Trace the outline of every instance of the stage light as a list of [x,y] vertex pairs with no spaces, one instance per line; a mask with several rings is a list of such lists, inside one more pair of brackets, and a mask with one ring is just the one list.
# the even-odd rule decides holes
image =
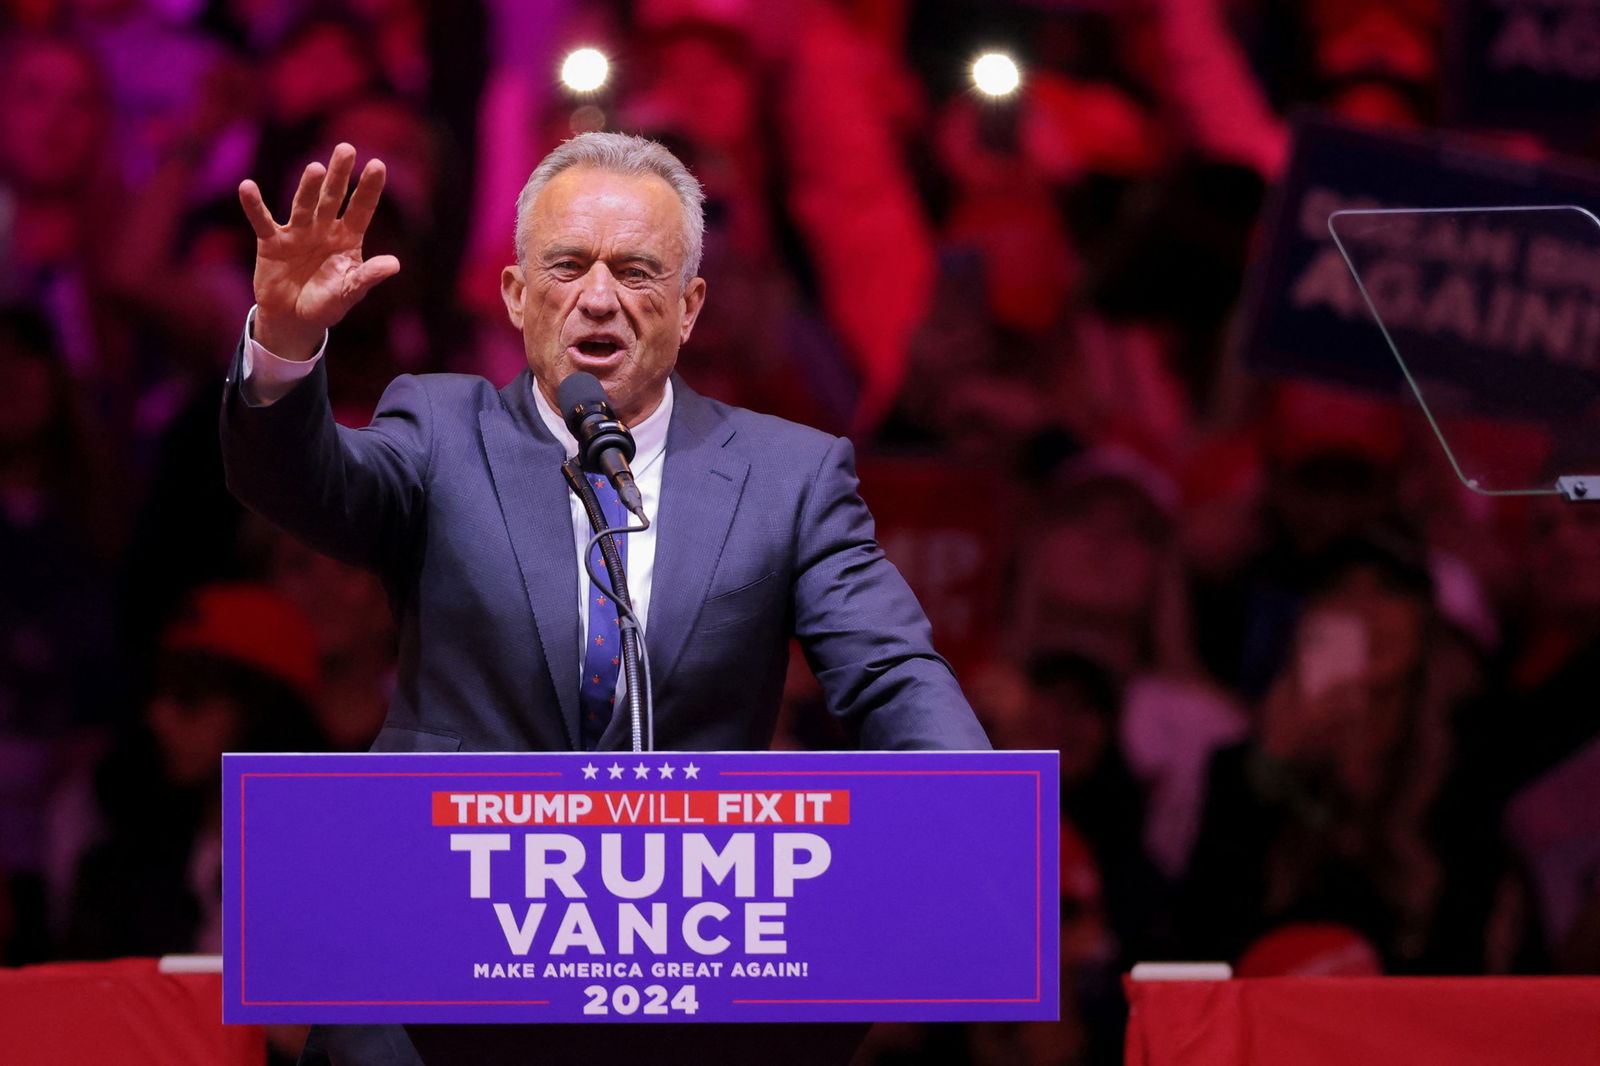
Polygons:
[[607,78],[609,65],[606,55],[593,48],[580,48],[570,53],[563,62],[560,77],[567,89],[576,92],[592,92],[603,86]]
[[1022,78],[1015,62],[1007,55],[991,52],[981,56],[974,61],[971,68],[971,74],[974,85],[980,92],[993,97],[1007,96],[1016,91]]

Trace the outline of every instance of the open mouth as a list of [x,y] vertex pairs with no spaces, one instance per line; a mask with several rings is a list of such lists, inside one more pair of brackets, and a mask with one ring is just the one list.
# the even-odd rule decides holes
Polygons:
[[619,350],[619,345],[613,341],[601,340],[580,341],[575,347],[578,352],[587,358],[600,359],[608,358]]

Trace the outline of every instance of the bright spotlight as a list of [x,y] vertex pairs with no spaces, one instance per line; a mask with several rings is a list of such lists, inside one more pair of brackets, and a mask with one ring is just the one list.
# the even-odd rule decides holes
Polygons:
[[600,88],[605,82],[608,74],[609,64],[605,55],[594,48],[580,48],[570,53],[563,62],[560,76],[563,83],[569,90],[576,92],[591,92]]
[[972,63],[971,74],[975,87],[984,94],[995,97],[1008,96],[1020,86],[1020,72],[1015,62],[1006,54],[990,52],[981,56]]

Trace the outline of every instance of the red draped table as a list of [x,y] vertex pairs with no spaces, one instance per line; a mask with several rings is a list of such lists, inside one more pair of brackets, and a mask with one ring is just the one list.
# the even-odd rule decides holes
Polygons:
[[1544,1066],[1589,1066],[1600,1061],[1600,978],[1279,978],[1213,981],[1126,981],[1130,1010],[1126,1062],[1130,1066],[1277,1066],[1348,1066],[1412,1066],[1424,1063],[1448,1063],[1452,1066],[1506,1066],[1511,1063]]
[[221,975],[216,973],[161,973],[156,959],[126,959],[103,962],[55,964],[0,970],[0,1062],[45,1066],[257,1066],[266,1056],[260,1027],[221,1025]]

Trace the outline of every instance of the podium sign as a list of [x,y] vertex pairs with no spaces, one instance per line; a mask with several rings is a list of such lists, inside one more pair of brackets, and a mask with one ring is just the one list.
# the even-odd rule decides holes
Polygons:
[[623,753],[224,755],[225,1022],[306,1022],[704,1022],[1051,1019],[1058,1017],[1058,786],[1056,753]]

